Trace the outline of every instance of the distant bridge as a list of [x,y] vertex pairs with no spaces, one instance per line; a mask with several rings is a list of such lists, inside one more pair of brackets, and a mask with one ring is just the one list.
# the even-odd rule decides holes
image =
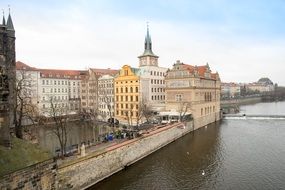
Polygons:
[[278,120],[285,120],[285,115],[265,115],[259,114],[261,115],[253,114],[225,114],[223,117],[223,118],[228,120],[229,119],[233,120],[238,119],[244,119],[261,120],[267,120],[271,119]]

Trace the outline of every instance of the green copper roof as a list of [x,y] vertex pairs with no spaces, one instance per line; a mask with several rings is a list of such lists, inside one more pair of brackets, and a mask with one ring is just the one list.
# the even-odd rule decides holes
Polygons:
[[140,56],[138,57],[147,56],[152,56],[159,57],[155,55],[152,51],[152,45],[151,38],[149,33],[149,29],[147,25],[147,33],[145,38],[144,53]]

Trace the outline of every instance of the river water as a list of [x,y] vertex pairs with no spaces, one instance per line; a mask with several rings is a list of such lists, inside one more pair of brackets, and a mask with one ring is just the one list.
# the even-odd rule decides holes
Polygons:
[[[138,162],[128,168],[93,186],[89,189],[116,190],[147,190],[218,189],[279,189],[285,189],[285,120],[223,120],[221,122],[209,125],[185,136]],[[241,113],[270,115],[274,114],[285,115],[285,102],[272,103],[260,103],[252,105],[242,106]],[[201,175],[204,169],[205,175]]]

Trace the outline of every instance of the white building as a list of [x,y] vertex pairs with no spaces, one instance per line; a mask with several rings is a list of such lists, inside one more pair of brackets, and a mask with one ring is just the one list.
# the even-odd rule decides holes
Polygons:
[[146,34],[145,41],[144,52],[141,56],[137,57],[139,58],[139,67],[141,71],[140,80],[141,84],[140,89],[142,89],[142,96],[143,100],[152,105],[153,110],[158,110],[156,111],[164,110],[165,106],[165,76],[167,69],[168,68],[159,67],[158,64],[158,59],[159,57],[152,52],[152,45],[151,38],[149,34],[149,30],[147,27],[147,36]]
[[21,62],[17,62],[17,75],[20,75],[24,70],[26,74],[31,82],[32,94],[31,92],[32,99],[32,103],[36,105],[38,109],[39,114],[42,115],[49,116],[50,113],[51,103],[53,103],[55,107],[59,107],[64,109],[66,114],[72,114],[77,113],[80,109],[80,88],[81,78],[85,76],[86,72],[85,71],[67,70],[41,69],[34,68],[27,65]]
[[112,75],[102,75],[98,80],[98,97],[99,95],[98,102],[98,107],[99,113],[102,119],[105,120],[114,117],[114,76]]

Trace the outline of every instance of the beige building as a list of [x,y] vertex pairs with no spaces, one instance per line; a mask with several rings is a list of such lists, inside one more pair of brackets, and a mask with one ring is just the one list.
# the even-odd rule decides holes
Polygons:
[[221,84],[220,79],[218,73],[212,73],[208,64],[203,66],[194,66],[185,64],[179,61],[177,61],[173,66],[173,68],[168,71],[165,79],[166,83],[166,111],[184,112],[191,113],[194,120],[194,127],[197,128],[204,126],[208,124],[216,121],[220,119],[220,98]]
[[106,69],[98,69],[90,68],[87,72],[87,74],[85,78],[81,81],[81,106],[82,110],[84,110],[90,112],[90,111],[97,112],[99,107],[99,101],[98,103],[99,97],[99,89],[98,87],[99,83],[98,81],[101,76],[107,74],[115,74],[119,71],[118,70]]
[[231,83],[222,83],[221,86],[221,92],[222,98],[232,98],[239,97],[241,94],[241,89],[242,85],[237,83],[229,82]]

